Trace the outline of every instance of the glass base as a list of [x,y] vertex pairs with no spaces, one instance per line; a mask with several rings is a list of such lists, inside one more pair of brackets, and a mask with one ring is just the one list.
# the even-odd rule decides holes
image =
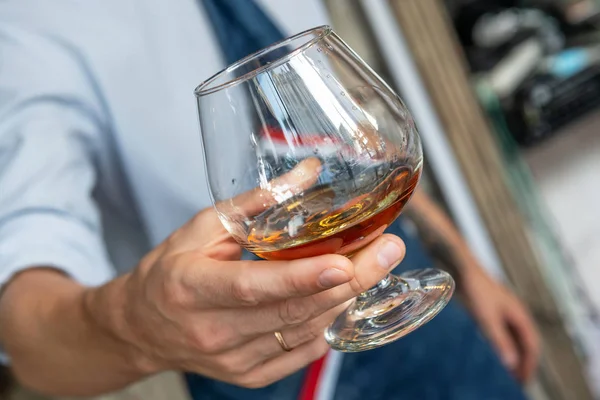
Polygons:
[[331,324],[325,332],[325,338],[333,349],[344,352],[356,352],[368,350],[382,346],[403,337],[429,321],[441,311],[449,301],[454,291],[455,285],[451,276],[445,272],[434,269],[426,269],[407,272],[399,276],[389,275],[375,287],[357,297],[355,302]]

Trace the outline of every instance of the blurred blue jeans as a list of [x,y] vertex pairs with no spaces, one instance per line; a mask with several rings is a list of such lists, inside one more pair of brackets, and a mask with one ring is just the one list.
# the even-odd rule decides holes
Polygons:
[[[526,398],[520,386],[503,366],[490,345],[480,332],[476,324],[459,302],[451,301],[449,305],[429,323],[403,338],[384,347],[366,352],[348,354],[344,356],[334,400],[520,400]],[[293,375],[266,388],[252,390],[240,388],[194,375],[186,376],[193,400],[296,400],[303,382],[304,370]],[[431,267],[432,263],[410,223],[399,218],[387,231],[401,237],[406,243],[407,253],[401,265],[395,270],[396,274],[405,270]]]

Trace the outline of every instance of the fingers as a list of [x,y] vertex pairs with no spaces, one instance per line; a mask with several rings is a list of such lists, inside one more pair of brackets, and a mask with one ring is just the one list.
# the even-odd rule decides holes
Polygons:
[[[275,338],[274,333],[269,332],[239,347],[233,349],[228,352],[232,356],[237,358],[236,362],[242,365],[246,365],[252,368],[272,358],[280,356],[286,352]],[[350,305],[350,301],[333,309],[306,323],[293,328],[286,329],[280,332],[284,338],[285,342],[291,349],[295,349],[304,344],[324,336],[324,331],[338,315],[339,315]]]
[[499,319],[493,318],[495,319],[489,319],[483,323],[483,329],[486,331],[487,335],[493,346],[497,351],[504,366],[511,371],[515,371],[519,364],[519,353],[515,342],[509,331],[501,318]]
[[[284,201],[291,196],[296,195],[309,188],[317,181],[322,169],[321,161],[317,158],[311,157],[302,161],[287,173],[271,181],[261,182],[259,187],[239,195],[234,198],[221,201],[215,204],[215,208],[228,217],[241,216],[248,218],[258,214],[273,205]],[[245,230],[231,224],[226,231],[216,212],[212,209],[205,209],[170,236],[169,244],[179,252],[202,248],[206,249],[205,254],[220,259],[228,258],[211,253],[211,247],[215,244],[219,244],[219,250],[223,251],[223,243],[230,243],[229,253],[239,253],[239,246],[232,240],[231,235],[242,238],[246,236]]]
[[322,169],[322,164],[318,158],[312,157],[303,160],[298,164],[289,172],[277,178],[270,181],[260,182],[260,187],[239,195],[234,198],[216,204],[216,208],[219,209],[234,206],[237,213],[241,213],[248,217],[258,214],[274,204],[280,203],[295,195],[299,194],[303,191],[309,188],[317,181]]
[[521,355],[521,359],[516,372],[518,378],[525,382],[530,380],[534,375],[537,365],[540,353],[540,343],[538,334],[532,320],[526,311],[520,306],[513,309],[507,316],[509,324],[518,343]]
[[206,308],[233,308],[254,306],[265,303],[270,303],[296,297],[309,296],[348,282],[354,278],[354,267],[351,261],[340,255],[325,255],[316,257],[290,261],[261,261],[213,262],[206,267],[198,266],[189,266],[182,276],[184,286],[195,293],[197,305]]
[[330,348],[321,334],[321,336],[305,344],[298,347],[290,352],[287,352],[256,367],[239,379],[237,384],[249,388],[258,388],[266,386],[285,377],[290,375],[325,355]]
[[235,321],[239,333],[244,336],[256,336],[264,333],[277,331],[300,324],[342,304],[374,286],[390,272],[403,259],[405,250],[404,243],[397,237],[393,235],[383,235],[355,255],[352,260],[354,267],[354,276],[348,282],[323,292],[304,297],[287,298],[279,302],[261,306],[242,314],[233,310],[229,314],[221,313],[222,318],[228,318],[231,322]]
[[[269,332],[255,339],[240,345],[239,341],[227,339],[228,350],[223,351],[218,354],[218,362],[223,368],[233,374],[243,374],[272,359],[283,355],[287,353],[280,344],[276,338],[274,332]],[[324,329],[341,313],[350,305],[352,301],[349,302],[327,312],[319,317],[299,326],[285,330],[280,332],[287,346],[293,350],[313,341],[324,337]]]

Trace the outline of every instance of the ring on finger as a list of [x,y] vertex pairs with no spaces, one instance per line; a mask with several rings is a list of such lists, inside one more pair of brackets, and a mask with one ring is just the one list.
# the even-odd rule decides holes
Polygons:
[[275,334],[274,335],[279,344],[284,351],[288,352],[292,351],[292,348],[288,346],[283,337],[281,333],[282,332],[277,331],[273,333]]

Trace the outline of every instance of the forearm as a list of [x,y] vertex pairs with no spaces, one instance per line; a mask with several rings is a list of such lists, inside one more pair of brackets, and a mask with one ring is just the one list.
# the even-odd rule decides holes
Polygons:
[[[6,288],[0,299],[0,341],[11,358],[11,365],[18,380],[24,385],[45,394],[67,396],[90,396],[115,390],[143,377],[144,373],[137,368],[134,351],[127,343],[98,324],[98,320],[115,320],[115,314],[123,309],[119,287],[123,280],[116,280],[99,289],[86,289],[62,274],[49,269],[36,269],[19,274]],[[89,291],[101,291],[103,300],[97,301],[97,295]],[[90,304],[89,297],[94,299]],[[102,307],[96,307],[102,302]]]
[[464,283],[469,274],[476,272],[481,272],[481,268],[464,240],[453,223],[442,209],[422,191],[417,191],[409,203],[406,210],[407,216],[416,224],[425,245],[435,258],[439,260],[443,265],[454,277],[460,285]]

